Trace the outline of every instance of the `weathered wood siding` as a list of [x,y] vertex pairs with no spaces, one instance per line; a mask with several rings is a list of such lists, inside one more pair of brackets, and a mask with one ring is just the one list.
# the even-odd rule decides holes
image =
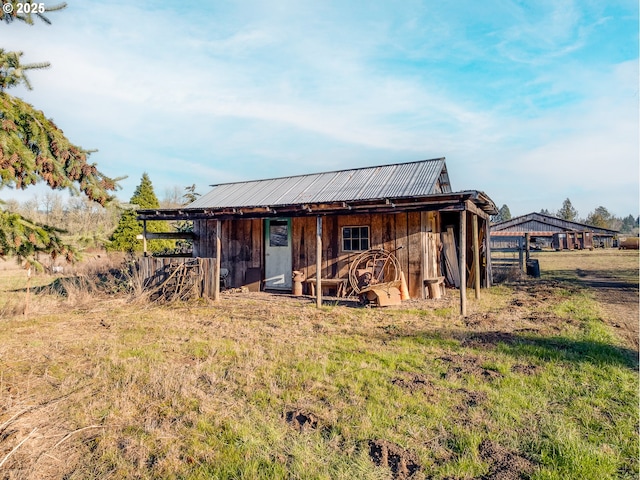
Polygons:
[[[248,268],[262,268],[263,254],[263,220],[255,219],[242,219],[238,220],[225,220],[221,222],[221,267],[230,271],[227,280],[227,285],[231,287],[241,287],[245,282],[245,275]],[[216,220],[200,220],[194,222],[194,235],[195,233],[193,255],[201,257],[215,257]]]
[[[424,298],[424,279],[440,276],[440,241],[439,237],[440,221],[439,212],[403,212],[394,214],[360,214],[327,216],[323,217],[322,254],[322,278],[347,278],[350,262],[361,252],[349,252],[342,249],[342,226],[368,226],[370,230],[370,248],[383,248],[388,251],[394,251],[407,282],[411,298]],[[228,286],[238,287],[244,284],[245,274],[248,268],[263,268],[264,220],[252,219],[222,221],[222,250],[221,267],[229,270]],[[292,269],[303,271],[307,278],[316,277],[316,216],[292,218]],[[215,220],[194,221],[194,256],[215,256]]]
[[[439,275],[439,239],[436,235],[429,243],[426,236],[438,230],[438,214],[434,212],[425,213],[417,212],[405,212],[395,214],[360,214],[323,217],[323,229],[322,278],[347,278],[350,263],[361,252],[350,252],[342,250],[342,227],[353,226],[370,226],[370,248],[383,248],[388,251],[394,251],[406,278],[411,298],[423,298],[423,279]],[[315,217],[292,218],[293,252],[293,269],[303,271],[308,278],[316,276],[316,260],[315,245],[316,222]],[[424,259],[428,259],[427,263],[432,266],[430,270],[423,270]],[[424,226],[421,220],[423,215],[426,219]]]

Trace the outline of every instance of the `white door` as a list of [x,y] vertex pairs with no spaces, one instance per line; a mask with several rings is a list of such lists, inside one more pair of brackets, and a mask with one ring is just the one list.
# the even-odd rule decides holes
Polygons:
[[292,284],[292,263],[291,232],[291,219],[265,219],[265,289],[274,289],[291,290]]

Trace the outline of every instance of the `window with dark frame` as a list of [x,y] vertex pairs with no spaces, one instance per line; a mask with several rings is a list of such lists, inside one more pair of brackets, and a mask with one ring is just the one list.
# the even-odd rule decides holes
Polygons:
[[368,250],[370,245],[369,236],[369,226],[349,226],[347,227],[342,227],[342,231],[343,251],[361,251]]

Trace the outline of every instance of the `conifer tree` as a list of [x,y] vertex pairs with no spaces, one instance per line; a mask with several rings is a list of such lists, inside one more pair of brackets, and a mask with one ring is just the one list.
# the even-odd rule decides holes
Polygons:
[[509,208],[506,204],[502,204],[504,205],[499,209],[498,214],[495,215],[491,217],[491,222],[496,223],[508,220],[512,218],[511,215]]
[[[143,250],[143,242],[135,237],[143,233],[143,223],[137,219],[137,209],[150,209],[159,208],[160,203],[153,189],[152,183],[146,171],[142,176],[141,182],[136,188],[130,200],[133,207],[123,211],[119,222],[108,246],[109,250],[129,252],[139,252]],[[147,246],[149,251],[156,252],[174,248],[176,242],[167,240],[149,240]],[[152,221],[147,223],[147,231],[154,233],[169,232],[170,228],[167,222],[159,221]]]
[[[20,99],[8,94],[4,90],[23,84],[30,89],[31,85],[25,74],[26,70],[48,67],[48,63],[21,64],[22,52],[10,52],[0,49],[0,190],[4,187],[24,189],[39,182],[44,182],[53,189],[67,189],[75,193],[83,193],[90,199],[103,205],[113,199],[112,193],[117,187],[117,179],[111,179],[99,171],[95,164],[88,163],[89,152],[71,143],[51,120],[47,119],[43,113]],[[75,250],[61,241],[59,236],[60,230],[32,222],[16,214],[0,209],[0,257],[15,255],[20,259],[26,259],[28,263],[37,265],[36,256],[41,252],[54,256],[63,255],[70,259],[77,257]],[[14,8],[4,8],[0,19],[7,23],[17,20],[33,25],[33,15],[47,23],[51,23],[44,12],[63,9],[67,4],[61,4],[54,7],[45,7],[43,12],[32,8],[33,13],[19,15],[18,3],[34,3],[30,1],[2,0],[3,6],[10,5]]]
[[558,218],[570,221],[577,221],[578,216],[578,212],[573,206],[569,198],[567,198],[563,203],[562,207],[557,213]]

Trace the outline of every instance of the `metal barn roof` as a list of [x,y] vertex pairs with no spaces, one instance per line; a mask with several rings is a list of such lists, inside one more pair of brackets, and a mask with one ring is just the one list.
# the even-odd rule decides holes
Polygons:
[[614,234],[618,231],[593,226],[571,221],[544,214],[534,212],[529,214],[516,217],[500,222],[491,225],[491,234],[494,235],[523,234],[526,232],[540,234],[544,232],[586,231],[602,234]]
[[444,158],[439,158],[406,163],[401,163],[279,178],[214,185],[212,190],[184,208],[189,209],[205,209],[312,204],[321,203],[359,201],[394,198],[417,197],[452,192]]

